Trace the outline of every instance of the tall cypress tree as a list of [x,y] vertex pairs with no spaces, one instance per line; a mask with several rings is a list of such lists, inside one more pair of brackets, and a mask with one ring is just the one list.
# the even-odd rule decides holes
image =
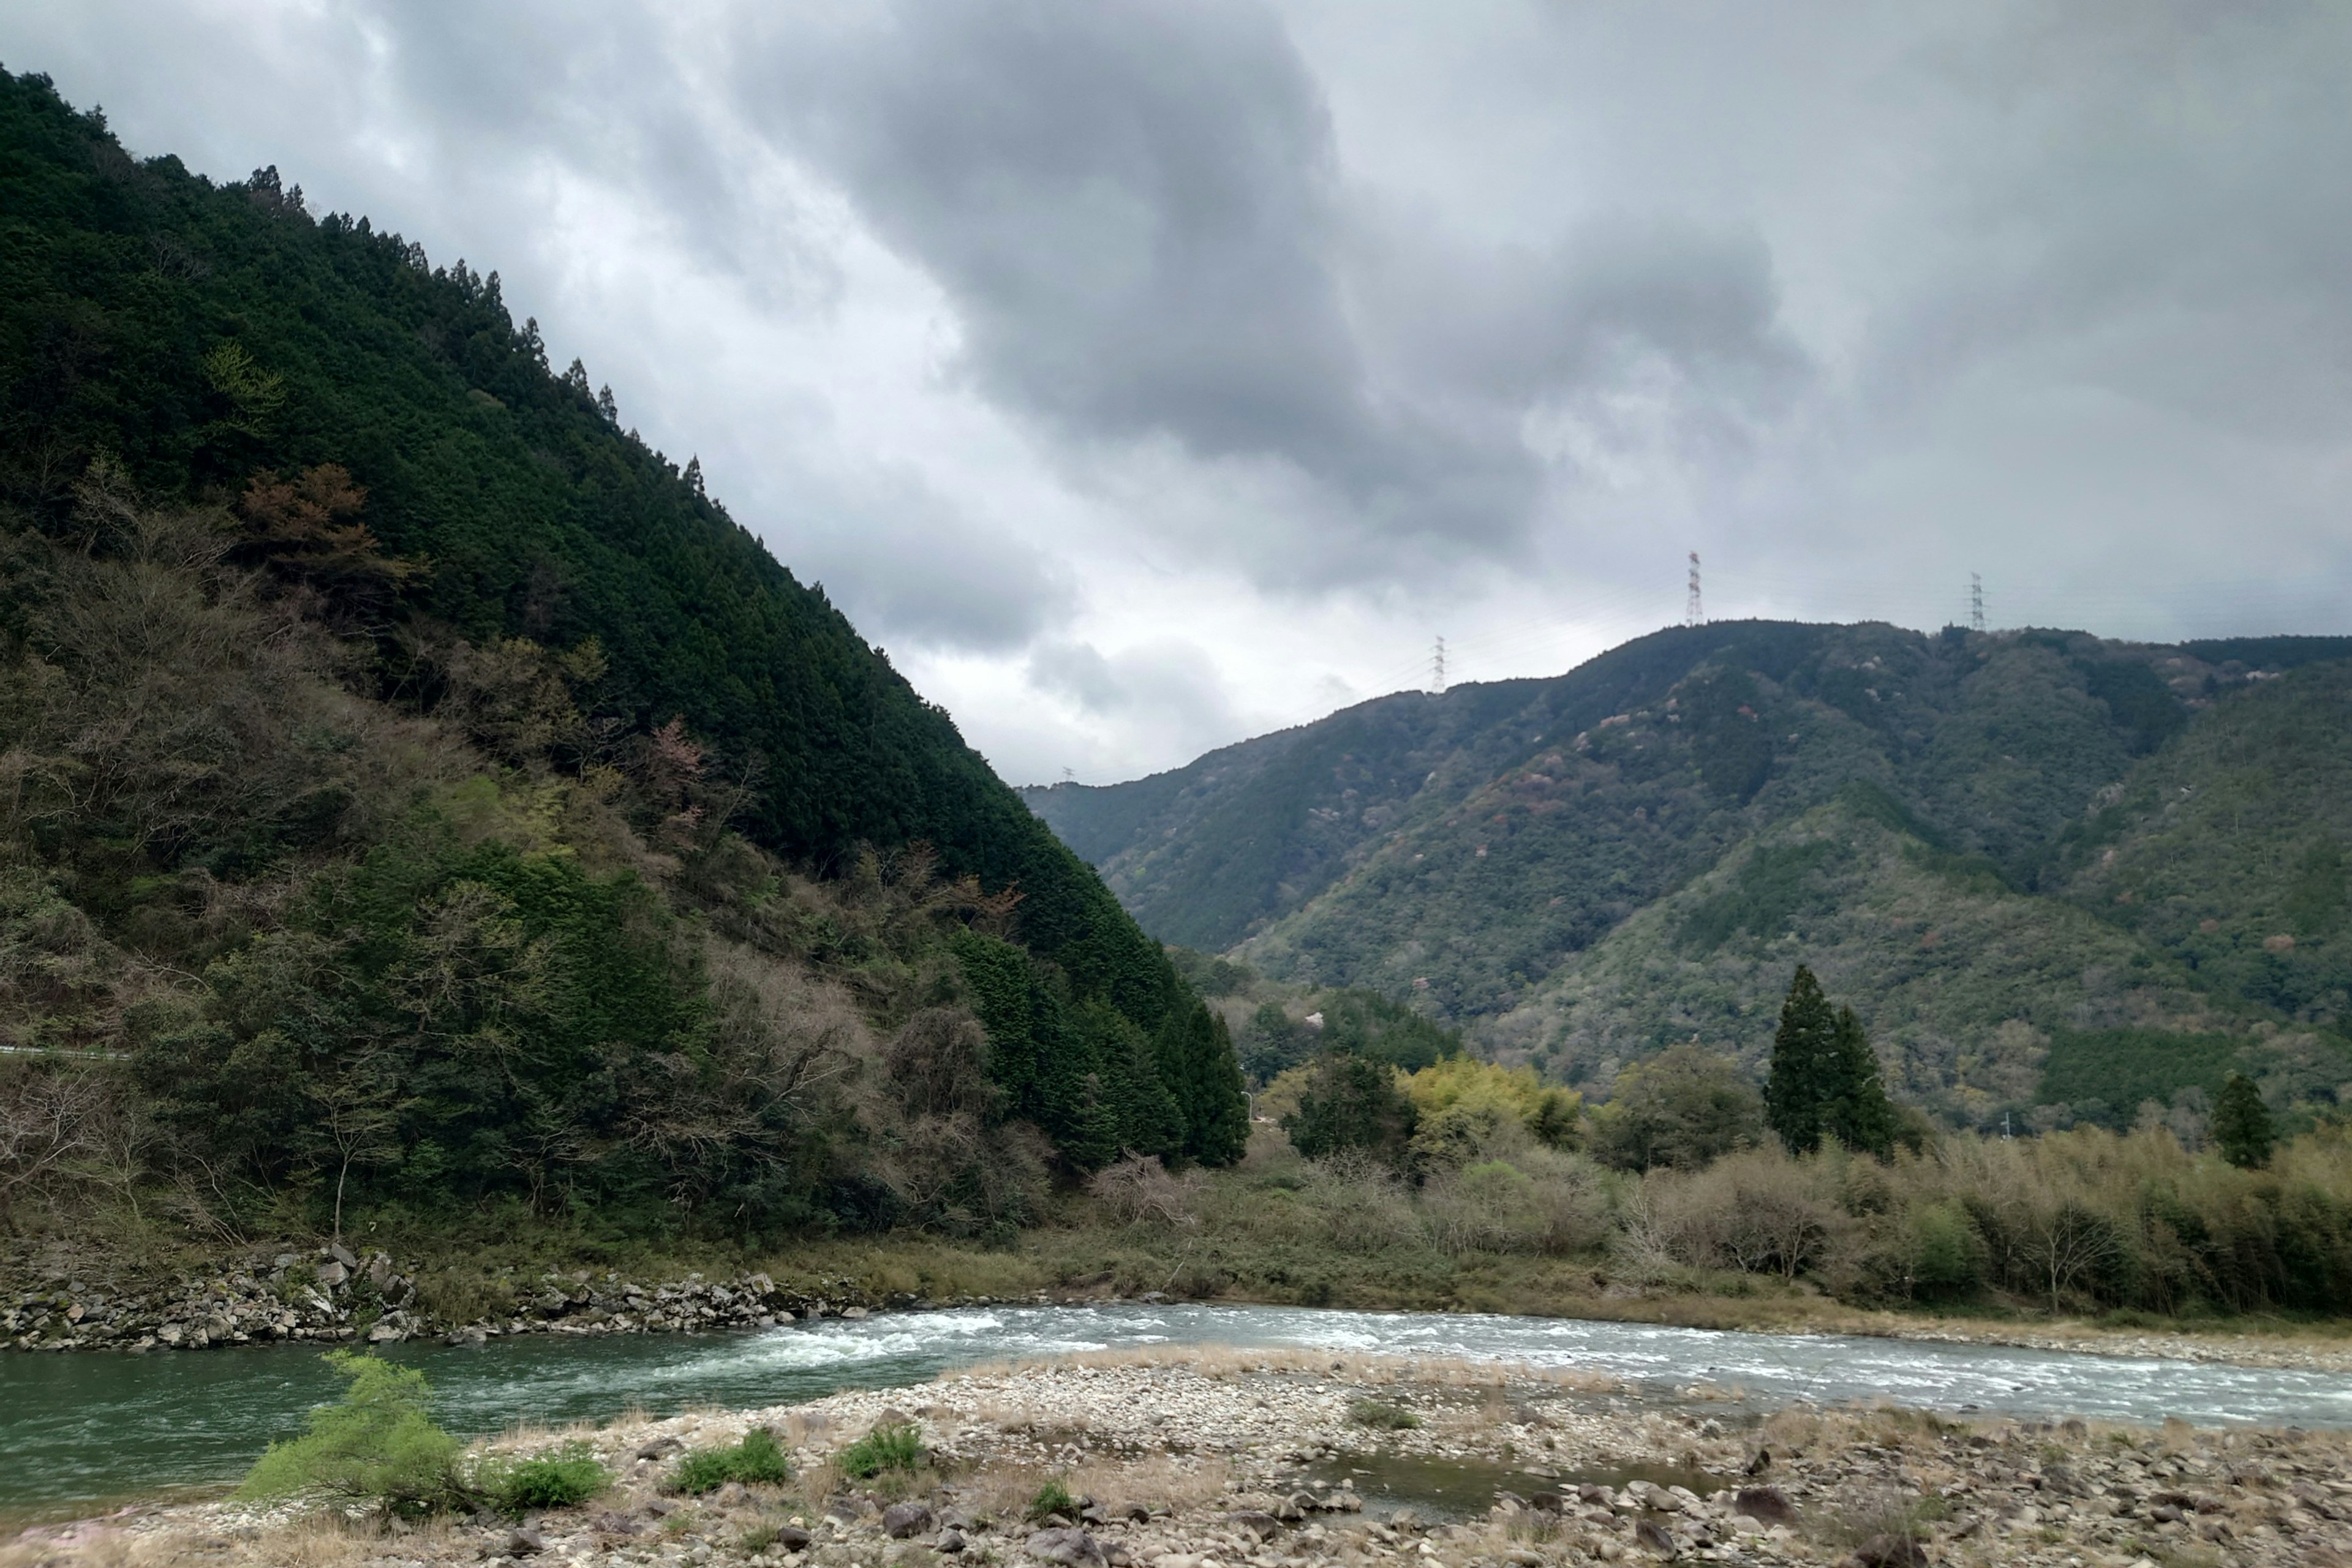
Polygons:
[[1827,1097],[1822,1107],[1822,1130],[1852,1148],[1883,1157],[1891,1154],[1895,1139],[1895,1112],[1884,1089],[1879,1066],[1864,1029],[1851,1006],[1837,1007],[1831,1053],[1824,1077]]
[[1248,1104],[1245,1088],[1226,1025],[1203,1005],[1197,1002],[1171,1015],[1158,1042],[1161,1076],[1174,1089],[1184,1121],[1184,1153],[1205,1165],[1228,1165],[1239,1160],[1248,1141]]
[[1823,1115],[1830,1087],[1829,1074],[1838,1050],[1838,1019],[1810,967],[1799,964],[1780,1015],[1765,1094],[1767,1121],[1790,1153],[1810,1152],[1819,1147],[1824,1129]]
[[2209,1130],[2215,1143],[2226,1161],[2242,1168],[2257,1168],[2268,1163],[2275,1142],[2275,1125],[2255,1083],[2234,1071],[2228,1076],[2215,1101]]

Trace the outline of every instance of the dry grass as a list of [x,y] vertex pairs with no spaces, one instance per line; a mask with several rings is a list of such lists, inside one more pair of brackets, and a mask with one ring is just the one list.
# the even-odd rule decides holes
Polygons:
[[1066,1467],[1030,1459],[998,1458],[986,1461],[956,1478],[963,1505],[982,1515],[1002,1520],[1018,1517],[1046,1482],[1057,1480],[1073,1494],[1087,1496],[1114,1510],[1131,1502],[1185,1510],[1223,1497],[1231,1480],[1231,1467],[1224,1459],[1211,1456],[1183,1457],[1155,1453],[1130,1459],[1095,1454]]
[[[290,1521],[254,1526],[205,1518],[174,1521],[158,1530],[138,1534],[110,1526],[83,1524],[0,1547],[0,1568],[163,1568],[196,1560],[212,1568],[346,1568],[385,1554],[388,1538],[373,1523],[351,1521],[330,1514],[310,1514]],[[395,1549],[397,1555],[430,1560],[449,1555],[455,1550],[448,1526],[436,1522],[404,1531]]]

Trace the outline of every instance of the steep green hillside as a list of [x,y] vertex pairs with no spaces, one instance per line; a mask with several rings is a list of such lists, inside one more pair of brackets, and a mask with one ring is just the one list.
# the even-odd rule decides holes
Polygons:
[[[1853,999],[1889,1055],[1891,1078],[1956,1119],[2043,1100],[2042,1052],[2094,1036],[2132,1056],[2119,1030],[2276,1026],[2286,1041],[2257,1065],[2285,1098],[2331,1091],[2341,1003],[2343,757],[2352,735],[2337,709],[2352,639],[2282,637],[2158,648],[2060,632],[1918,635],[1891,627],[1733,624],[1655,633],[1556,679],[1389,698],[1131,785],[1028,792],[1048,822],[1085,821],[1085,843],[1116,891],[1159,934],[1216,943],[1275,977],[1407,997],[1487,1045],[1582,1080],[1678,1038],[1753,1056],[1792,963],[1804,957]],[[2067,1093],[2109,1119],[2134,1109],[2102,1094]],[[2105,1087],[2120,1096],[2139,1081],[2119,1068]],[[2234,757],[2234,784],[2205,776]],[[2176,803],[2210,796],[2205,816]]]
[[0,1230],[37,1194],[61,1232],[89,1231],[89,1203],[137,1227],[167,1214],[216,1236],[343,1225],[353,1210],[416,1224],[512,1213],[625,1232],[765,1233],[915,1223],[992,1230],[1037,1214],[1048,1174],[1080,1175],[1129,1151],[1230,1163],[1247,1136],[1241,1076],[1228,1033],[1106,889],[848,624],[615,417],[579,369],[551,375],[533,324],[516,330],[488,279],[342,216],[314,220],[272,173],[217,187],[164,159],[138,163],[37,78],[0,78]]
[[2296,668],[2212,707],[2179,740],[2098,796],[2064,847],[2073,875],[2061,883],[2064,894],[2189,969],[2215,993],[2241,994],[2300,1023],[2336,1026],[2352,1015],[2352,665],[2335,663]]
[[2204,1027],[2210,1009],[2179,967],[2153,961],[2134,937],[2063,901],[2014,891],[1987,860],[1936,849],[1911,831],[1898,807],[1876,786],[1853,785],[1828,804],[1776,825],[1674,893],[1644,908],[1592,947],[1570,958],[1528,1001],[1493,1022],[1486,1033],[1504,1056],[1525,1055],[1566,1081],[1605,1083],[1625,1063],[1685,1039],[1735,1056],[1760,1072],[1793,964],[1810,963],[1830,991],[1863,1010],[1895,1093],[1966,1121],[2033,1100],[2053,1033],[2127,1024]]
[[341,464],[368,492],[367,523],[388,554],[430,561],[413,606],[469,637],[518,634],[562,648],[595,637],[609,664],[593,700],[598,715],[640,729],[680,717],[755,786],[745,821],[761,844],[795,859],[837,864],[859,843],[931,842],[950,871],[1022,889],[1024,934],[1147,1027],[1156,1027],[1180,997],[1171,970],[1098,884],[1003,787],[940,710],[926,703],[820,595],[802,585],[671,462],[629,432],[578,365],[553,374],[535,323],[513,323],[494,273],[429,266],[422,247],[340,214],[314,219],[272,171],[218,187],[169,158],[132,159],[93,116],[74,113],[41,78],[0,75],[0,493],[57,535],[69,529],[74,489],[97,455],[110,456],[146,493],[190,498],[235,494],[257,473]]

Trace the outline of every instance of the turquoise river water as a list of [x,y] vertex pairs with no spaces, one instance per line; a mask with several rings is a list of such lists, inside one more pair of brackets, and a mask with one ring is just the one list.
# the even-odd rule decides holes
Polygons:
[[[705,1335],[531,1336],[496,1340],[482,1347],[396,1346],[388,1353],[427,1371],[444,1424],[470,1435],[516,1424],[606,1417],[635,1405],[658,1414],[690,1405],[745,1406],[798,1401],[845,1388],[907,1385],[975,1362],[1129,1346],[1210,1343],[1431,1354],[1586,1368],[1618,1375],[1663,1398],[1695,1382],[1738,1393],[1750,1410],[1768,1411],[1792,1402],[1893,1401],[1916,1406],[2036,1416],[2080,1415],[2137,1421],[2352,1426],[2352,1375],[1844,1336],[1756,1334],[1559,1319],[1225,1306],[1120,1304],[936,1310]],[[313,1347],[278,1346],[139,1355],[113,1352],[0,1355],[0,1511],[16,1517],[236,1478],[270,1439],[299,1430],[304,1412],[337,1386]]]

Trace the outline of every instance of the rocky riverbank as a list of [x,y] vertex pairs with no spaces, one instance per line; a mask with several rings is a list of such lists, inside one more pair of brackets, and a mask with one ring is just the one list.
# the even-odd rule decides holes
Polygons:
[[[176,1563],[368,1568],[562,1563],[590,1568],[744,1562],[782,1568],[950,1568],[961,1561],[1030,1568],[1523,1568],[1680,1559],[1738,1563],[2034,1564],[2049,1568],[2340,1563],[2352,1557],[2352,1446],[2343,1435],[1950,1421],[1902,1411],[1783,1411],[1761,1420],[1699,1401],[1659,1408],[1605,1381],[1477,1365],[1248,1352],[1172,1352],[973,1370],[913,1390],[844,1394],[794,1406],[513,1435],[490,1447],[527,1455],[571,1442],[593,1451],[618,1479],[589,1504],[525,1518],[394,1526],[327,1511],[257,1513],[223,1503],[160,1508],[30,1534],[0,1557],[0,1566]],[[793,1459],[793,1481],[683,1497],[674,1488],[680,1452],[733,1443],[756,1426],[772,1429]],[[843,1449],[875,1426],[917,1425],[925,1450],[916,1468],[855,1481],[843,1472]]]
[[[755,1328],[784,1321],[939,1306],[1102,1302],[1121,1300],[1108,1275],[1039,1289],[1036,1278],[992,1281],[995,1297],[930,1285],[936,1296],[877,1283],[892,1276],[917,1284],[929,1270],[883,1249],[832,1258],[832,1267],[803,1268],[782,1280],[761,1269],[639,1279],[612,1269],[540,1269],[528,1279],[507,1274],[470,1276],[454,1308],[419,1287],[426,1267],[382,1251],[328,1247],[228,1255],[205,1270],[146,1287],[86,1281],[59,1271],[41,1286],[0,1295],[0,1348],[31,1351],[193,1349],[276,1341],[384,1343],[428,1337],[464,1342],[528,1333],[608,1334]],[[1669,1295],[1649,1301],[1622,1298],[1558,1302],[1560,1314],[1771,1332],[1822,1332],[2352,1373],[2352,1341],[2339,1334],[2124,1330],[2081,1322],[2035,1322],[1853,1310],[1822,1301],[1811,1316],[1752,1321],[1722,1311],[1694,1320],[1685,1300]]]
[[110,1289],[79,1281],[19,1294],[0,1308],[0,1342],[20,1351],[122,1350],[146,1352],[284,1341],[386,1343],[429,1336],[477,1342],[498,1336],[546,1332],[604,1334],[770,1327],[786,1320],[861,1316],[878,1308],[984,1304],[975,1297],[938,1303],[908,1293],[878,1292],[845,1278],[822,1276],[782,1285],[762,1271],[710,1280],[697,1273],[674,1280],[644,1283],[611,1271],[545,1271],[537,1279],[509,1286],[507,1310],[454,1317],[436,1313],[420,1299],[415,1275],[382,1250],[362,1254],[334,1244],[308,1253],[278,1252],[152,1289]]

